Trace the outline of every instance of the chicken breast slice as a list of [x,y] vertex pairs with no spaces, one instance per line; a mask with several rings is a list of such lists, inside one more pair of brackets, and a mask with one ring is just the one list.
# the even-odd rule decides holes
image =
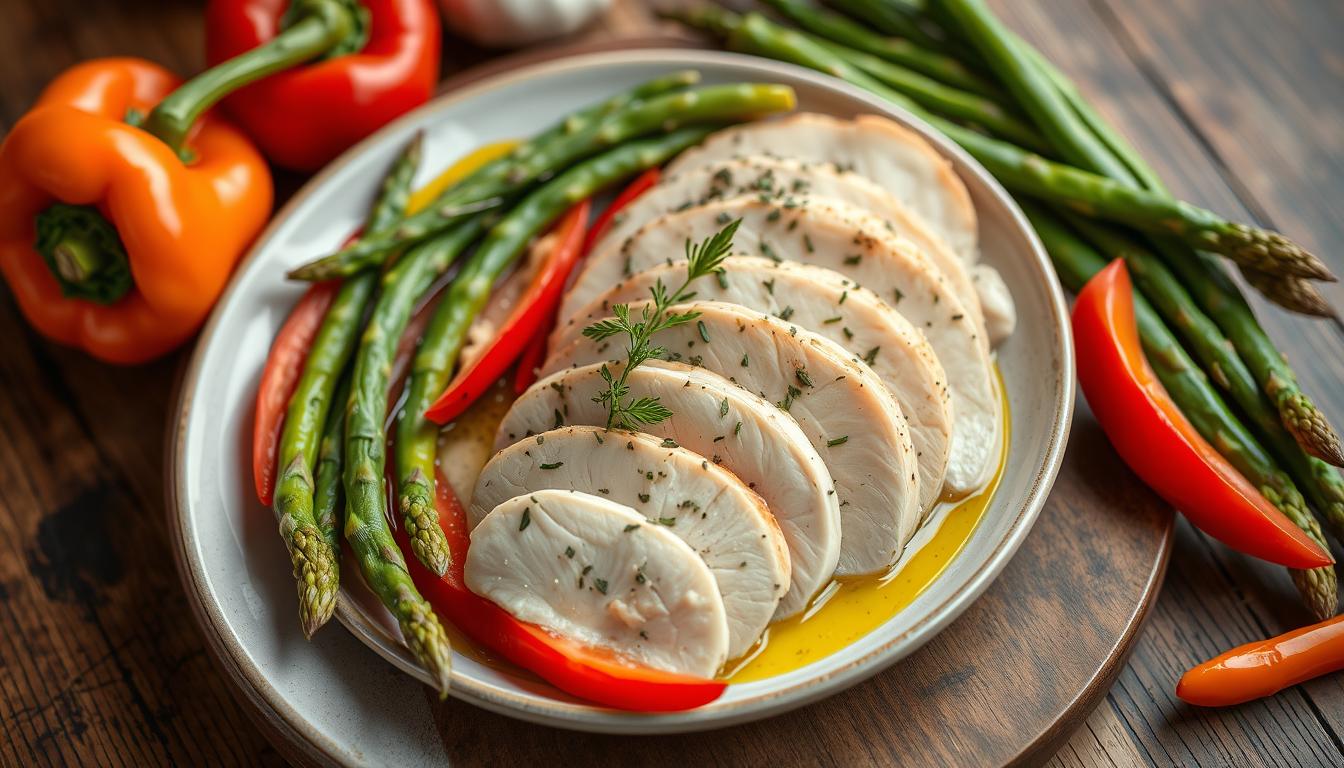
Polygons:
[[760,255],[821,266],[840,273],[886,300],[926,335],[947,375],[954,411],[953,437],[944,486],[955,495],[965,495],[982,487],[994,470],[1003,426],[996,379],[990,354],[961,302],[952,294],[938,270],[909,242],[891,236],[874,216],[842,202],[833,200],[782,210],[772,203],[750,196],[712,202],[663,216],[643,227],[616,252],[608,250],[590,255],[565,298],[572,309],[560,316],[567,319],[617,282],[649,267],[681,260],[687,240],[697,242],[719,231],[727,221],[742,219],[733,241],[733,254]]
[[464,568],[467,588],[499,605],[515,617],[586,644],[608,648],[653,668],[705,678],[713,677],[728,658],[728,627],[724,605],[708,565],[683,541],[662,526],[650,523],[628,506],[582,492],[550,489],[509,498],[494,508],[474,529]]
[[763,195],[781,206],[806,205],[811,198],[828,198],[841,200],[878,216],[890,232],[909,239],[938,267],[977,323],[982,323],[980,298],[968,267],[943,239],[901,200],[869,179],[851,171],[841,171],[832,163],[757,155],[715,161],[667,178],[631,203],[618,214],[618,219],[591,250],[596,252],[608,247],[616,247],[636,232],[639,227],[663,214],[712,201],[747,195]]
[[[832,341],[790,323],[728,302],[697,301],[673,309],[700,313],[696,321],[663,330],[654,339],[675,360],[705,368],[774,403],[795,419],[829,469],[840,505],[841,543],[836,575],[858,575],[880,572],[896,561],[920,520],[918,470],[907,423],[899,404],[874,372]],[[542,368],[543,374],[625,355],[620,340],[595,341],[582,337],[565,348],[554,350]],[[646,395],[631,387],[633,398]]]
[[[776,609],[774,619],[788,618],[802,611],[814,595],[830,582],[839,557],[841,538],[840,512],[829,471],[797,423],[774,405],[734,385],[721,376],[683,364],[650,361],[630,372],[626,383],[641,396],[657,397],[675,415],[660,423],[641,427],[660,439],[667,438],[727,469],[763,498],[779,526],[788,549],[790,564],[789,587]],[[537,382],[516,401],[499,426],[495,447],[502,447],[562,425],[606,425],[607,409],[591,398],[605,387],[598,364],[560,371]]]
[[[929,342],[907,319],[867,289],[832,270],[796,262],[775,262],[765,258],[737,256],[724,260],[722,276],[701,281],[694,287],[697,299],[731,302],[762,313],[784,318],[843,346],[856,361],[872,350],[881,349],[881,353],[873,357],[871,367],[892,392],[908,420],[919,472],[919,504],[925,520],[941,495],[954,422],[946,375]],[[557,350],[576,340],[585,326],[609,316],[613,305],[638,303],[648,299],[657,280],[672,286],[685,277],[685,261],[653,266],[619,282],[557,328],[549,346]]]
[[874,115],[861,115],[849,121],[818,113],[797,113],[776,119],[752,122],[718,131],[696,147],[683,152],[665,170],[670,177],[726,159],[762,155],[792,158],[806,162],[830,163],[870,179],[909,206],[928,225],[968,264],[979,262],[977,216],[969,193],[950,163],[920,135],[890,119]]
[[543,489],[577,490],[598,495],[634,510],[653,524],[662,525],[687,544],[708,564],[724,603],[729,629],[728,658],[743,656],[760,637],[790,582],[789,554],[783,535],[764,501],[731,472],[691,451],[643,433],[613,432],[593,426],[572,426],[548,431],[522,440],[498,452],[482,470],[466,514],[473,528],[494,508],[510,498]]

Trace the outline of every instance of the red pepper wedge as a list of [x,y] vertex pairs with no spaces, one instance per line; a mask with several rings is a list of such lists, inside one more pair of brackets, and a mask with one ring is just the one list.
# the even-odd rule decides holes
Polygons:
[[254,479],[258,499],[268,508],[273,502],[278,446],[286,411],[303,369],[304,362],[330,305],[339,287],[339,281],[312,284],[293,309],[273,342],[260,379],[255,405],[252,452]]
[[1207,707],[1233,705],[1272,695],[1286,688],[1344,668],[1344,615],[1336,617],[1268,639],[1239,646],[1189,670],[1183,675],[1176,688],[1177,696],[1188,703]]
[[439,475],[436,482],[439,519],[453,556],[447,572],[441,578],[434,575],[414,557],[404,531],[400,526],[394,533],[417,588],[443,618],[456,626],[474,642],[519,667],[531,671],[564,692],[604,706],[639,712],[666,712],[692,709],[717,699],[727,687],[727,683],[669,673],[634,664],[606,650],[585,646],[554,634],[538,626],[521,622],[492,602],[469,591],[465,585],[463,566],[470,541],[464,512],[445,478]]
[[[277,164],[299,171],[315,170],[386,123],[428,100],[438,81],[440,58],[440,21],[432,0],[357,0],[368,15],[363,19],[362,42],[353,50],[338,49],[304,66],[275,74],[234,92],[224,102],[224,109],[247,130],[268,158]],[[206,9],[206,58],[211,65],[240,56],[274,39],[286,26],[286,14],[299,0],[211,0]]]
[[495,337],[472,364],[460,371],[425,413],[426,418],[439,424],[445,424],[456,418],[481,396],[518,358],[524,348],[539,330],[549,323],[555,313],[569,273],[581,255],[586,223],[590,212],[590,202],[585,200],[569,210],[553,229],[557,238],[553,247]]
[[[603,212],[589,230],[583,244],[582,252],[585,257],[590,253],[594,244],[609,231],[616,215],[633,201],[641,196],[661,180],[661,168],[655,167],[648,169],[635,178],[613,201]],[[551,328],[547,327],[536,334],[520,356],[514,379],[514,390],[516,395],[522,395],[537,379],[537,372],[545,356],[547,341]]]
[[1302,570],[1333,564],[1333,558],[1269,502],[1202,437],[1171,400],[1142,353],[1135,317],[1131,283],[1123,261],[1117,259],[1092,278],[1077,296],[1072,318],[1079,383],[1096,418],[1125,463],[1149,486],[1180,511],[1199,529],[1234,549],[1271,562]]

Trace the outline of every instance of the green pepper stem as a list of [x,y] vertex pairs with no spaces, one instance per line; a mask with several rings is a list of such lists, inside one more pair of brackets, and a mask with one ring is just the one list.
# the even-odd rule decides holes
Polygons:
[[64,296],[110,305],[121,299],[133,286],[128,258],[115,228],[95,208],[57,203],[39,213],[35,221],[37,237],[35,247],[60,285]]
[[72,283],[80,283],[99,270],[107,262],[108,256],[90,238],[79,232],[69,232],[52,247],[52,254],[59,276]]
[[142,128],[159,138],[180,155],[187,135],[197,118],[229,93],[264,77],[322,56],[343,44],[362,31],[357,5],[347,0],[293,0],[297,11],[294,22],[265,44],[223,62],[192,78],[163,99],[145,119]]

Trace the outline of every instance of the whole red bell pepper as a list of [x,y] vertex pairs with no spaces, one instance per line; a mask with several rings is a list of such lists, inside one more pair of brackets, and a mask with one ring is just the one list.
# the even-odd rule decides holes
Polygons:
[[1331,556],[1268,501],[1199,434],[1166,392],[1142,353],[1134,311],[1133,291],[1123,260],[1117,259],[1094,276],[1077,295],[1072,319],[1079,383],[1095,416],[1121,458],[1149,486],[1186,516],[1194,526],[1234,549],[1271,562],[1302,570],[1333,564]]
[[[593,245],[610,229],[617,214],[659,182],[661,178],[661,168],[653,167],[645,171],[633,180],[600,215],[583,240],[582,255],[586,256],[592,249]],[[515,394],[522,395],[537,379],[537,371],[544,360],[549,334],[555,321],[553,317],[549,325],[539,329],[528,343],[519,357],[513,383]],[[562,284],[568,279],[566,274]]]
[[301,171],[312,171],[393,119],[428,100],[439,78],[440,23],[432,0],[210,0],[206,10],[206,59],[213,65],[237,57],[276,38],[281,31],[292,28],[295,17],[323,18],[312,9],[332,1],[354,11],[361,25],[356,34],[328,47],[318,60],[274,74],[233,93],[224,101],[225,110],[247,130],[268,158],[278,165]]
[[1229,706],[1272,695],[1283,689],[1344,668],[1344,616],[1337,616],[1319,623],[1298,629],[1273,638],[1239,646],[1187,671],[1178,683],[1176,695],[1184,701],[1200,706]]
[[0,148],[0,268],[28,321],[44,335],[111,363],[139,363],[162,355],[188,339],[201,324],[222,291],[233,266],[268,217],[272,200],[271,177],[261,156],[238,129],[207,110],[216,96],[180,81],[165,69],[138,58],[92,60],[69,69],[49,85],[32,109],[16,123]]
[[539,330],[551,323],[568,275],[580,257],[591,203],[586,200],[569,210],[554,228],[554,245],[494,338],[471,364],[458,373],[435,402],[425,412],[425,417],[439,424],[445,424],[460,415],[496,381],[520,355]]
[[531,671],[564,692],[604,706],[640,712],[668,712],[695,708],[717,699],[727,687],[724,682],[658,671],[632,662],[603,649],[586,646],[554,634],[538,626],[522,622],[492,602],[471,592],[465,587],[464,566],[470,539],[464,512],[446,479],[439,475],[436,482],[439,519],[452,554],[451,565],[442,577],[435,576],[414,557],[403,528],[398,527],[394,534],[417,588],[441,615],[483,648],[522,668]]

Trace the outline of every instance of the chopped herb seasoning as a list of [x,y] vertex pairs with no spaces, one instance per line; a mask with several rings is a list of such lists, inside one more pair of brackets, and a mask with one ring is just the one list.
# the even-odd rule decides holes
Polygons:
[[813,383],[805,368],[797,368],[795,371],[795,375],[800,383],[807,387],[812,387]]
[[631,532],[640,527],[641,524],[633,523],[627,525],[623,528],[623,532],[627,533]]
[[738,421],[734,429],[734,436],[738,436],[742,428],[743,423],[740,421]]
[[831,439],[827,441],[827,447],[833,447],[842,445],[848,441],[848,435],[847,435]]
[[785,306],[776,316],[781,320],[787,321],[792,317],[794,310],[791,306]]
[[904,295],[902,291],[897,287],[894,291],[895,302],[898,303],[903,299]]
[[862,259],[862,255],[858,254],[854,254],[844,258],[844,264],[849,265],[856,265],[860,263]]
[[536,445],[540,445],[544,443],[544,436],[539,434],[536,438]]
[[854,338],[854,334],[847,326],[841,329],[846,338],[851,340]]
[[700,337],[705,343],[709,343],[710,340],[706,325],[702,320],[697,321],[697,327]]
[[530,507],[525,507],[521,517],[521,521],[518,529],[520,532],[526,529],[531,523]]
[[677,442],[670,438],[664,438],[660,445],[661,447],[666,448],[674,448],[679,447]]
[[575,556],[576,552],[572,546],[567,546],[564,553],[567,558],[571,559]]
[[599,487],[598,492],[605,495],[609,495],[610,494],[610,490],[606,488],[600,488]]
[[637,495],[639,499],[643,504],[649,502],[650,498],[650,494],[645,493],[641,493]]
[[586,565],[582,571],[582,574],[585,575],[589,574],[593,569],[593,565]]
[[543,470],[551,470],[556,469],[564,465],[563,461],[558,462],[550,463],[545,463],[541,464],[539,468]]
[[711,441],[715,443],[722,441],[726,438],[726,436],[720,435],[721,436],[717,436]]
[[808,253],[813,253],[815,249],[814,248],[811,238],[808,234],[804,234],[803,239],[804,244],[805,248]]
[[763,241],[759,245],[761,253],[777,263],[783,261],[776,253],[772,247],[767,242]]
[[725,225],[730,222],[732,217],[726,212],[722,212],[717,215],[715,222],[721,226]]
[[960,321],[964,318],[964,314],[959,313],[951,316],[951,319],[955,322]]
[[728,399],[725,397],[721,402],[719,406],[719,414],[721,418],[726,417],[729,411]]
[[844,290],[841,295],[838,301],[838,305],[843,305],[847,298],[848,294],[848,290]]
[[554,416],[553,429],[557,429],[564,425],[564,420],[563,416],[557,408],[554,412]]
[[769,294],[773,295],[774,291],[775,284],[775,280],[773,277],[772,279],[763,281],[762,283],[766,289]]
[[726,272],[721,271],[716,273],[716,279],[720,288],[724,290],[727,290],[729,286],[726,274]]
[[745,352],[741,360],[741,367],[749,367],[749,357]]
[[866,353],[863,358],[865,363],[871,366],[875,361],[880,350],[880,346],[875,346]]
[[780,209],[776,208],[769,213],[766,218],[767,222],[772,223],[776,221],[781,217],[782,213]]
[[668,527],[672,527],[676,525],[676,518],[666,517],[661,517],[657,519],[658,524]]
[[601,435],[597,433],[593,433],[596,440],[598,444],[604,444],[605,441]]
[[833,324],[842,321],[843,317],[837,315],[823,320],[823,324]]
[[607,594],[608,588],[608,583],[605,579],[599,578],[594,578],[594,585],[599,592],[604,595]]

